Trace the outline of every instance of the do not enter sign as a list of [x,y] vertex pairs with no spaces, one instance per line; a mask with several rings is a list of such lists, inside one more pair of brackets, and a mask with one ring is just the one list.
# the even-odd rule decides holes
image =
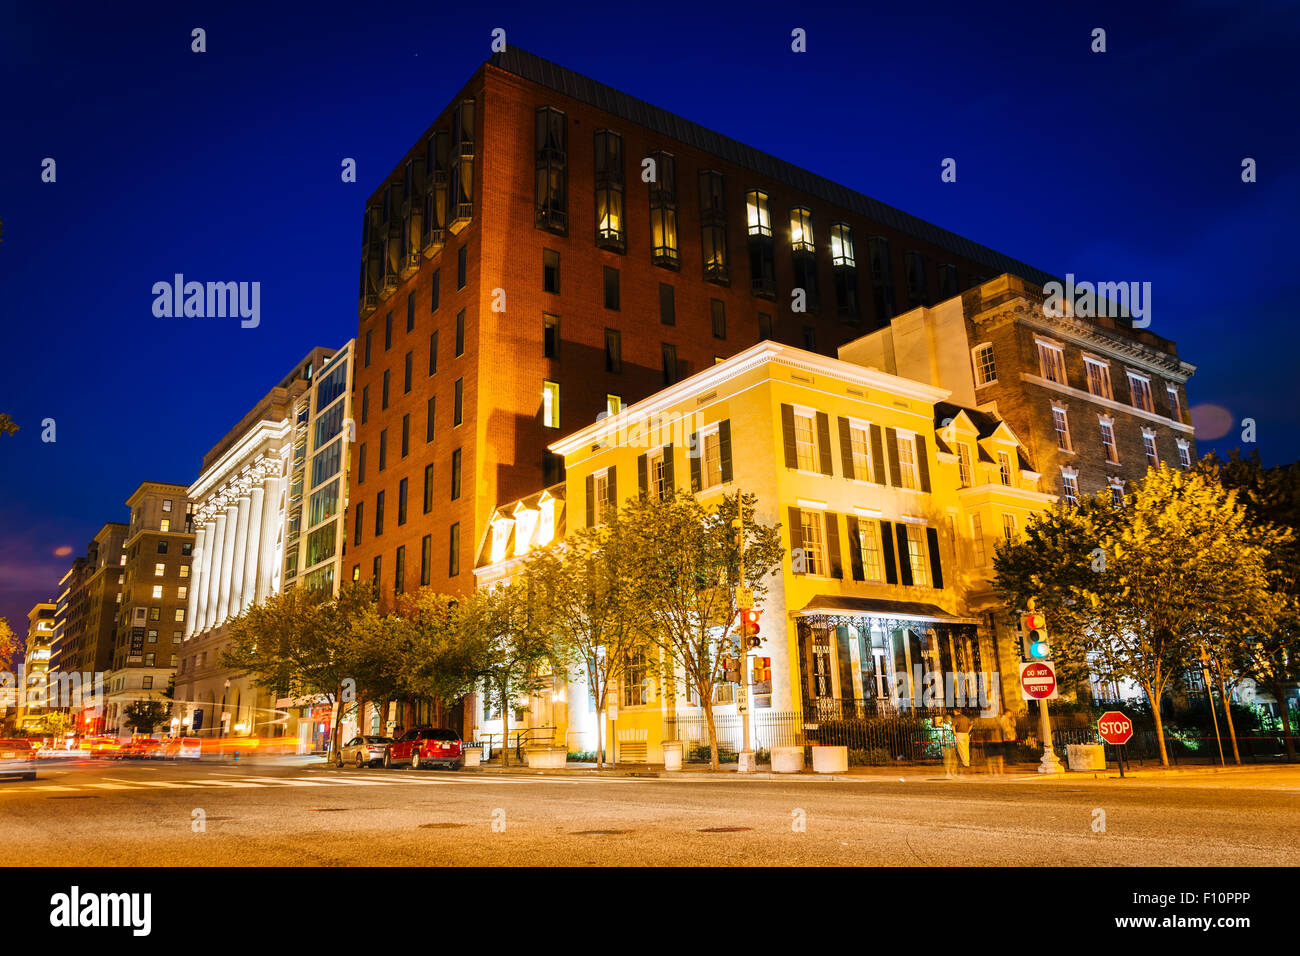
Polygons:
[[1027,698],[1042,700],[1055,698],[1057,688],[1054,668],[1050,662],[1033,662],[1020,664],[1020,677],[1022,690]]
[[1124,745],[1133,737],[1134,727],[1132,720],[1121,712],[1115,711],[1108,711],[1101,715],[1098,721],[1098,734],[1105,743],[1113,745]]

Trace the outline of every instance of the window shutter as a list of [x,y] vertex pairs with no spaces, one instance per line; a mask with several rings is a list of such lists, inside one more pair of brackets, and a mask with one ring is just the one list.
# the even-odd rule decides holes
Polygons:
[[890,483],[896,486],[901,486],[902,482],[897,432],[892,428],[885,429],[891,478]]
[[861,551],[859,546],[860,534],[859,518],[855,515],[846,515],[846,520],[849,542],[850,564],[852,579],[858,581],[864,580],[864,570]]
[[897,565],[894,550],[892,526],[890,522],[882,520],[880,526],[883,559],[886,583],[893,584],[898,584]]
[[672,497],[676,490],[674,461],[675,461],[674,455],[675,449],[674,445],[670,444],[663,447],[663,464],[665,476],[665,493],[668,497]]
[[592,527],[595,523],[595,508],[594,475],[588,474],[585,480],[585,497],[586,523],[587,527]]
[[828,556],[829,560],[830,576],[839,579],[843,578],[842,554],[840,542],[839,523],[839,514],[827,511],[824,515]]
[[895,526],[897,540],[898,560],[900,575],[900,583],[906,586],[912,586],[914,582],[910,562],[910,556],[908,546],[908,529],[906,525],[898,522]]
[[826,475],[833,475],[830,440],[829,419],[827,413],[819,412],[816,415],[816,421],[818,434],[819,470]]
[[618,500],[616,481],[616,467],[612,466],[608,468],[607,477],[607,503],[611,511],[617,511],[619,499]]
[[693,493],[699,492],[702,484],[701,471],[701,457],[703,450],[698,432],[693,432],[690,437],[688,449],[688,458],[690,466],[690,486]]
[[642,454],[637,457],[638,487],[639,493],[642,499],[646,498],[648,491],[648,475],[647,454]]
[[794,469],[798,467],[798,457],[795,436],[793,405],[782,404],[781,409],[785,462],[786,467]]
[[871,453],[874,474],[873,479],[877,484],[884,485],[888,484],[883,449],[881,430],[878,425],[872,424],[870,428]]
[[927,445],[924,435],[918,433],[915,437],[916,453],[921,491],[928,494],[931,490]]
[[943,581],[938,533],[936,528],[928,527],[926,532],[932,583],[933,587],[940,589],[944,586]]
[[[796,507],[789,507],[788,511],[791,552],[803,548],[801,513],[800,509]],[[792,559],[792,570],[795,566]]]
[[719,447],[721,479],[724,484],[731,481],[733,477],[732,450],[730,424],[729,419],[719,422]]
[[851,480],[855,478],[850,427],[848,418],[838,417],[841,458],[844,477]]

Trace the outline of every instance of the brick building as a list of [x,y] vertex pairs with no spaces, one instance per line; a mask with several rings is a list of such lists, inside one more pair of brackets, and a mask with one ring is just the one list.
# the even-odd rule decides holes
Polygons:
[[60,582],[60,593],[56,602],[55,639],[51,660],[51,670],[70,672],[105,672],[110,668],[120,602],[123,552],[128,526],[119,522],[108,522],[100,529],[88,545],[86,555],[75,560],[72,567]]
[[426,585],[453,591],[472,589],[474,550],[495,507],[561,481],[564,465],[546,447],[607,411],[636,401],[768,338],[827,356],[904,310],[950,298],[982,279],[1011,271],[1044,283],[1050,276],[982,246],[517,49],[494,55],[459,92],[371,197],[364,212],[354,406],[357,414],[346,574],[379,582],[381,595]]
[[1122,495],[1157,463],[1187,468],[1197,455],[1185,386],[1195,367],[1180,359],[1174,343],[1121,318],[1057,316],[1044,309],[1043,289],[1016,276],[1006,274],[929,308],[920,308],[894,318],[889,325],[839,349],[843,359],[952,390],[954,402],[983,410],[1008,423],[1025,444],[1031,459],[1044,478],[1044,489],[1068,499],[1109,489]]

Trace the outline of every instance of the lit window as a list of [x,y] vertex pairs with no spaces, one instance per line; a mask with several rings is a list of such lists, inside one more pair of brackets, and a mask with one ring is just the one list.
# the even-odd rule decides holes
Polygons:
[[672,154],[662,151],[650,153],[655,165],[656,179],[650,185],[650,206],[652,262],[676,268],[679,260],[677,229],[677,206],[675,186],[675,159]]
[[1113,482],[1109,485],[1112,503],[1113,507],[1124,508],[1124,494],[1122,485]]
[[870,446],[867,426],[851,425],[849,430],[850,436],[850,444],[854,475],[860,479],[869,480],[873,474],[870,456]]
[[1084,360],[1087,377],[1088,392],[1093,395],[1111,400],[1113,396],[1110,382],[1109,365],[1085,356]]
[[185,600],[187,597],[187,586],[179,586],[177,596],[178,600]]
[[827,568],[825,554],[823,548],[823,532],[822,515],[818,512],[804,509],[800,512],[802,539],[802,545],[805,553],[807,565],[807,574],[822,575],[826,573]]
[[702,446],[701,475],[701,491],[722,484],[721,452],[720,433],[716,429],[701,437]]
[[1063,348],[1039,341],[1037,345],[1040,359],[1040,375],[1049,381],[1059,384],[1066,384],[1066,378]]
[[155,599],[161,599],[163,596],[163,587],[160,585],[155,585],[152,590],[152,597]]
[[168,532],[170,529],[170,519],[161,519],[160,524],[160,531],[164,532]]
[[746,194],[748,235],[753,236],[771,237],[772,233],[770,212],[768,196],[766,192],[759,190],[751,190]]
[[593,476],[593,505],[594,523],[598,525],[605,522],[609,504],[609,478],[608,469]]
[[606,399],[606,411],[608,416],[612,416],[616,415],[621,411],[622,405],[621,396],[614,394],[607,394]]
[[1062,407],[1053,405],[1053,421],[1057,439],[1058,449],[1065,451],[1072,451],[1072,446],[1070,436],[1066,409]]
[[999,470],[999,476],[1001,483],[1005,486],[1011,486],[1013,477],[1011,463],[1009,453],[1000,450],[997,454]]
[[987,563],[985,542],[983,533],[981,516],[977,514],[972,516],[971,523],[975,563],[977,567],[983,567]]
[[912,436],[899,433],[897,442],[899,454],[900,477],[900,487],[914,490],[918,488],[917,465],[915,458],[915,444]]
[[912,573],[913,586],[924,587],[930,587],[929,572],[926,555],[926,548],[924,540],[925,529],[915,526],[905,526],[907,535],[908,558]]
[[1143,429],[1143,435],[1144,449],[1147,462],[1150,467],[1159,467],[1159,460],[1154,431]]
[[1062,476],[1063,497],[1066,503],[1071,506],[1077,506],[1079,502],[1079,489],[1077,475],[1076,471],[1063,471]]
[[172,510],[172,499],[164,499],[162,502],[162,511],[169,514]]
[[671,496],[674,490],[671,486],[669,475],[669,463],[666,459],[664,449],[647,456],[647,475],[649,490],[653,498],[663,500]]
[[796,411],[794,417],[795,442],[797,455],[797,465],[800,470],[811,471],[819,471],[819,452],[818,454],[816,424],[813,416],[802,414]]
[[972,469],[971,456],[969,446],[965,443],[959,443],[957,446],[958,451],[959,481],[961,487],[970,487],[972,482]]
[[1113,420],[1103,416],[1099,418],[1100,435],[1107,462],[1118,463],[1118,455],[1113,426]]
[[722,173],[712,170],[703,170],[699,175],[703,265],[703,274],[706,280],[725,285],[729,283],[729,270],[727,254],[726,226],[725,187]]
[[976,386],[984,386],[996,382],[997,376],[992,343],[986,343],[978,346],[972,351]]
[[183,622],[185,618],[185,614],[186,612],[184,608],[176,608],[174,615],[174,622]]
[[1016,534],[1016,517],[1012,514],[1002,513],[1002,522],[1003,536],[1005,541],[1010,542],[1014,541]]
[[189,565],[181,565],[179,569],[179,576],[182,578],[188,578],[190,569]]
[[1144,376],[1129,372],[1127,377],[1129,382],[1132,404],[1136,408],[1149,412],[1154,412],[1154,404],[1149,379]]
[[1178,454],[1181,467],[1185,469],[1190,467],[1191,463],[1190,454],[1190,446],[1188,441],[1179,439],[1177,442]]
[[790,214],[791,247],[794,252],[815,253],[815,246],[810,212],[806,207],[798,206],[791,209]]
[[161,563],[157,563],[155,566],[155,576],[160,577],[165,575],[165,564]]
[[864,581],[882,581],[882,568],[879,532],[879,526],[877,522],[863,519],[857,522],[857,544],[861,558]]
[[557,428],[561,425],[559,419],[560,399],[560,387],[558,383],[550,381],[544,381],[543,390],[543,405],[542,409],[543,425],[550,428]]
[[833,266],[842,267],[855,267],[855,260],[851,227],[842,222],[837,222],[831,225],[831,260]]
[[610,130],[598,130],[595,135],[596,232],[596,242],[598,246],[622,252],[625,244],[624,219],[624,170],[622,136]]
[[535,113],[535,223],[537,227],[564,234],[567,229],[566,187],[567,183],[567,134],[565,113],[550,107],[541,107]]

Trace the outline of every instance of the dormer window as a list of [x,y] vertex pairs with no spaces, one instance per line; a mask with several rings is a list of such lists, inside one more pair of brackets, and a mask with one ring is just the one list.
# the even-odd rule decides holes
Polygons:
[[531,509],[526,509],[521,506],[514,511],[516,524],[514,552],[516,556],[527,554],[532,548],[534,535],[538,525],[539,511]]

